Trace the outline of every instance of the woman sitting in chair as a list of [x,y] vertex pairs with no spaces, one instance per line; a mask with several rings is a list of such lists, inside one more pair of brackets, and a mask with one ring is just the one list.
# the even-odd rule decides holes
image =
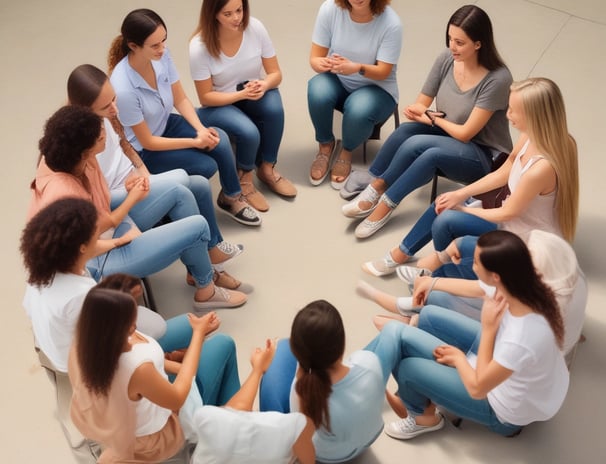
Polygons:
[[[360,195],[342,208],[345,216],[353,218],[367,218],[354,229],[356,237],[365,238],[374,234],[386,224],[393,211],[406,195],[430,181],[438,170],[448,178],[459,182],[470,183],[490,172],[493,158],[502,152],[510,152],[512,144],[505,114],[512,77],[498,53],[494,43],[491,21],[482,9],[474,5],[467,5],[458,9],[448,21],[446,32],[446,49],[437,58],[416,102],[405,109],[404,114],[411,122],[402,125],[385,141],[368,171],[376,178]],[[429,109],[435,99],[437,112]]]

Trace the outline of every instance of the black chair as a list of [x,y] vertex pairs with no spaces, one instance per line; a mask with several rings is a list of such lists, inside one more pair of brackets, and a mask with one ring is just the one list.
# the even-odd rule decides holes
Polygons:
[[[506,195],[504,188],[500,188],[480,195],[476,199],[482,200],[483,204],[487,204],[483,207],[498,207]],[[434,202],[437,195],[437,190],[438,178],[441,177],[447,178],[438,168],[434,174],[432,182],[432,186],[430,200],[430,204]],[[500,153],[493,159],[491,167],[491,172],[495,171],[508,159],[509,153]]]

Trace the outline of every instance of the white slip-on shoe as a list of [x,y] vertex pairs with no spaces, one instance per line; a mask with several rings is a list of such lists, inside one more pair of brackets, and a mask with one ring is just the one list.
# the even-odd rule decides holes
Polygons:
[[393,212],[393,209],[390,209],[388,213],[384,217],[378,221],[372,221],[367,218],[357,226],[354,232],[355,237],[362,239],[367,238],[371,236],[380,230],[389,220]]
[[[342,206],[342,211],[345,216],[351,218],[364,218],[371,214],[374,210],[379,202],[380,196],[372,185],[368,185],[358,196],[348,203]],[[367,202],[371,203],[370,208],[364,210],[359,207],[360,202]]]
[[366,272],[372,275],[379,277],[385,276],[394,273],[401,264],[395,262],[391,256],[391,253],[388,251],[385,256],[381,259],[366,262],[362,265],[362,269]]

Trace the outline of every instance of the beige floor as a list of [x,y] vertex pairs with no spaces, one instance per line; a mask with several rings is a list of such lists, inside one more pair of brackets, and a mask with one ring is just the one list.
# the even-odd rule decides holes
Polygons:
[[[480,463],[606,462],[604,433],[606,361],[606,286],[605,271],[606,253],[597,238],[606,232],[606,218],[600,187],[606,165],[603,150],[606,67],[602,48],[606,40],[606,3],[600,0],[477,1],[493,18],[497,44],[516,79],[544,74],[560,84],[567,103],[570,129],[579,142],[581,181],[580,219],[575,248],[591,283],[585,331],[588,340],[578,351],[568,397],[562,410],[551,422],[531,425],[517,439],[503,439],[469,423],[403,444],[383,435],[356,463],[443,462]],[[6,209],[1,234],[3,267],[0,283],[4,301],[0,329],[0,354],[5,374],[0,393],[2,462],[73,462],[54,416],[52,388],[33,356],[31,330],[20,304],[25,280],[17,248],[29,197],[28,185],[33,176],[37,151],[36,147],[44,120],[65,101],[65,78],[76,65],[87,62],[103,67],[108,44],[118,31],[122,18],[131,9],[145,5],[156,10],[169,25],[169,43],[189,95],[195,97],[188,72],[186,44],[199,12],[199,0],[159,1],[1,0],[0,5],[0,39],[4,68],[0,82],[1,131],[4,165],[1,186]],[[374,280],[359,269],[363,261],[381,255],[407,231],[428,202],[427,186],[407,197],[383,232],[361,243],[352,236],[354,226],[339,212],[342,201],[328,184],[313,189],[307,181],[308,169],[315,147],[306,107],[306,81],[312,74],[307,60],[314,17],[321,0],[253,0],[253,11],[269,28],[285,75],[281,88],[286,110],[286,126],[279,167],[299,187],[299,195],[292,203],[268,194],[272,207],[259,230],[249,230],[220,215],[220,223],[227,239],[246,245],[246,252],[228,270],[257,288],[244,308],[221,312],[223,330],[237,340],[241,374],[247,373],[249,352],[266,337],[287,336],[293,314],[309,301],[323,297],[339,307],[348,332],[348,352],[360,348],[377,333],[369,321],[378,309],[354,295],[355,282],[362,278],[392,292],[403,292],[396,279]],[[447,0],[393,1],[404,25],[404,46],[398,70],[402,106],[413,101],[436,54],[443,46],[445,21],[462,2]],[[187,311],[192,295],[180,263],[152,277],[154,289],[166,317]],[[385,421],[394,419],[394,414],[385,408]],[[376,152],[379,142],[369,144],[370,153]]]

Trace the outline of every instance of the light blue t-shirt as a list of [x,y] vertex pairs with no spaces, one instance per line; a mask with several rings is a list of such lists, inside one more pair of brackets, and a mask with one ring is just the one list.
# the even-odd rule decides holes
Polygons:
[[[332,385],[332,392],[329,398],[329,407],[331,426],[331,432],[322,427],[314,433],[313,440],[318,460],[326,463],[341,462],[354,458],[372,444],[383,429],[382,411],[385,397],[385,385],[383,379],[382,367],[376,354],[369,351],[360,350],[355,352],[343,363],[351,368],[349,372],[343,379]],[[299,411],[298,397],[295,391],[295,382],[293,382],[290,397],[291,412]]]
[[356,73],[349,75],[337,75],[341,82],[346,89],[351,92],[363,86],[375,84],[390,94],[397,103],[399,98],[396,74],[398,61],[402,45],[402,27],[399,17],[391,7],[387,6],[381,14],[376,16],[369,23],[357,23],[351,20],[349,10],[337,6],[333,0],[326,0],[321,6],[318,13],[312,38],[312,43],[329,49],[329,55],[335,53],[347,58],[353,62],[374,65],[378,61],[394,64],[390,74],[385,80],[373,80]]
[[166,48],[161,60],[151,60],[155,72],[158,90],[151,88],[140,74],[131,67],[128,61],[128,56],[124,57],[115,67],[110,77],[111,82],[116,94],[116,104],[118,108],[120,120],[125,129],[126,137],[136,150],[140,151],[142,147],[130,127],[145,121],[151,133],[156,136],[162,136],[166,128],[166,124],[174,106],[172,90],[172,85],[180,79],[171,57],[169,50]]

